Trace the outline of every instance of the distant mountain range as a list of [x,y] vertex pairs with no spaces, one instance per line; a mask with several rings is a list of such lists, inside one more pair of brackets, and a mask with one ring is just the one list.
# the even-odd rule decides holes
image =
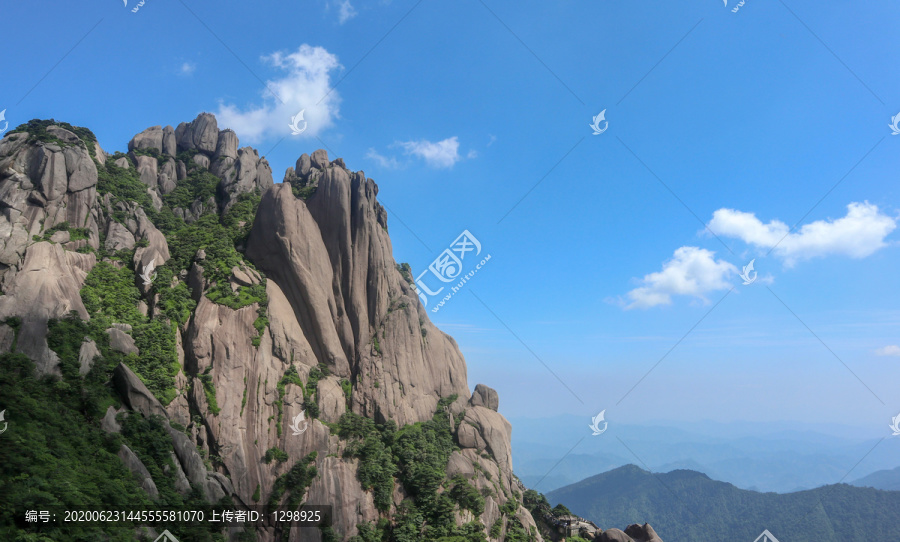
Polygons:
[[864,487],[870,487],[878,489],[893,491],[900,491],[900,467],[889,470],[881,470],[854,481],[850,483],[855,486]]
[[512,443],[516,459],[515,470],[525,484],[545,493],[591,476],[631,463],[659,472],[686,469],[702,472],[714,479],[729,482],[742,489],[783,493],[810,489],[842,481],[859,480],[861,485],[885,489],[900,489],[897,485],[900,473],[873,475],[879,471],[889,471],[900,465],[900,438],[880,439],[875,428],[870,434],[857,428],[824,424],[768,423],[744,423],[726,424],[707,422],[689,424],[640,426],[610,423],[609,430],[601,436],[589,436],[588,419],[574,416],[558,416],[544,419],[511,418],[514,427]]
[[783,542],[837,542],[883,540],[900,541],[900,493],[840,484],[788,494],[762,493],[740,489],[729,483],[716,481],[701,473],[689,470],[677,470],[662,474],[654,474],[633,465],[626,465],[550,492],[547,497],[551,505],[564,504],[574,513],[601,525],[623,525],[644,521],[650,522],[663,540],[716,542],[753,541],[766,529]]

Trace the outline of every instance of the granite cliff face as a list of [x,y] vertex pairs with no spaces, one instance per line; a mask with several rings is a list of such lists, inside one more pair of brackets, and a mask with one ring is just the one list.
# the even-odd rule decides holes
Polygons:
[[[378,504],[374,486],[361,483],[360,465],[364,459],[337,428],[348,412],[383,425],[392,421],[398,427],[446,419],[454,445],[445,469],[447,480],[460,475],[484,498],[483,510],[454,509],[456,525],[477,521],[490,539],[503,539],[516,522],[532,540],[543,540],[531,515],[522,505],[523,486],[513,474],[509,423],[498,412],[498,393],[480,383],[470,394],[465,362],[454,340],[432,324],[408,277],[393,259],[386,212],[377,200],[378,186],[362,172],[349,171],[341,159],[330,160],[324,150],[302,155],[281,184],[274,185],[270,166],[253,148],[240,148],[235,132],[219,129],[214,116],[203,113],[190,123],[146,129],[128,143],[128,153],[107,156],[88,130],[30,123],[0,141],[0,312],[0,349],[27,354],[41,373],[60,374],[59,357],[47,342],[48,323],[68,316],[88,321],[101,316],[91,313],[81,292],[88,276],[99,264],[132,271],[140,295],[134,306],[145,319],[162,319],[174,326],[173,369],[166,394],[153,387],[145,364],[120,363],[108,378],[122,404],[108,410],[100,425],[108,432],[119,432],[122,415],[162,416],[171,439],[172,477],[179,493],[198,488],[210,503],[229,496],[239,508],[281,498],[285,476],[295,464],[315,465],[315,476],[300,490],[299,502],[334,505],[333,536],[343,541],[358,533],[357,525],[398,518],[411,490],[395,479],[387,507]],[[202,244],[185,257],[186,233],[171,226],[197,223],[210,215],[245,234],[236,243],[240,254],[222,269],[224,259],[206,254],[211,248]],[[131,324],[115,322],[106,331],[111,349],[142,360]],[[156,496],[156,482],[135,452],[124,444],[118,455],[149,495]],[[258,528],[257,540],[322,540],[323,532],[308,529],[283,532],[271,525]],[[171,291],[189,291],[193,303],[186,317],[173,319]],[[100,353],[94,340],[86,337],[79,358],[84,375]],[[115,183],[127,178],[141,181],[126,199]],[[259,203],[254,214],[227,222],[246,202]],[[287,427],[302,412],[305,430],[298,436]]]

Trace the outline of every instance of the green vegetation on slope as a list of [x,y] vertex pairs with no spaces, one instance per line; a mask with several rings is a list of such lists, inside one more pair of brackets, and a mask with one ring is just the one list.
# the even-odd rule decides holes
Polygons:
[[92,155],[97,141],[96,137],[91,130],[83,127],[74,126],[68,123],[62,122],[58,122],[53,119],[42,120],[40,119],[33,119],[25,123],[21,124],[14,129],[9,131],[6,135],[10,135],[15,133],[26,132],[29,134],[29,141],[37,141],[59,145],[61,147],[69,146],[70,144],[64,142],[51,134],[47,130],[48,127],[55,125],[65,129],[73,133],[80,138]]
[[24,517],[25,510],[74,509],[81,507],[112,509],[150,507],[151,500],[137,485],[116,454],[121,444],[116,436],[106,434],[98,427],[96,415],[108,393],[104,385],[105,368],[98,363],[84,381],[66,368],[63,378],[37,377],[33,363],[26,355],[8,353],[0,355],[0,395],[8,407],[5,418],[9,426],[3,437],[0,449],[0,477],[4,482],[0,497],[0,540],[42,540],[32,536],[41,533],[49,540],[102,538],[104,534],[114,541],[131,541],[133,536],[133,525],[101,525],[86,523],[71,523],[61,527],[45,525],[25,525]]
[[[3,436],[0,451],[0,477],[4,482],[0,497],[0,539],[18,542],[61,540],[103,540],[129,542],[133,540],[136,524],[127,521],[119,523],[82,522],[26,523],[23,514],[28,510],[49,510],[61,516],[65,510],[157,510],[164,507],[170,510],[202,510],[210,517],[212,507],[203,501],[197,488],[184,497],[174,492],[171,479],[161,471],[170,459],[171,441],[158,420],[146,420],[136,413],[124,420],[122,435],[105,433],[98,424],[107,405],[115,404],[117,400],[107,383],[117,362],[115,356],[98,358],[84,379],[77,372],[77,351],[63,346],[57,352],[61,357],[62,377],[49,376],[37,377],[33,362],[23,354],[7,353],[0,355],[0,395],[8,405],[5,418],[9,426]],[[161,494],[158,502],[151,501],[116,455],[123,443],[127,444],[148,468]],[[225,542],[215,524],[178,524],[177,529],[184,539],[205,542]]]
[[[235,243],[244,233],[242,227],[236,226],[242,221],[236,221],[229,212],[223,220],[228,223],[233,224],[230,228],[220,223],[218,216],[214,214],[206,214],[192,224],[183,226],[167,234],[171,258],[164,267],[170,269],[175,276],[182,270],[189,270],[198,251],[203,249],[207,257],[200,263],[204,269],[204,276],[212,285],[205,295],[213,302],[237,309],[256,303],[263,307],[267,306],[268,301],[265,289],[265,279],[259,284],[251,286],[240,286],[233,292],[229,280],[232,268],[243,265],[252,268],[250,264],[244,261],[242,256],[235,247]],[[235,212],[245,212],[244,207]]]
[[[400,482],[410,498],[402,503],[392,523],[386,521],[359,526],[360,532],[351,542],[387,541],[392,542],[436,541],[447,542],[485,542],[484,526],[476,520],[457,527],[455,523],[455,511],[465,508],[477,516],[484,510],[484,497],[466,480],[459,476],[448,479],[446,469],[450,454],[458,448],[454,440],[452,427],[443,409],[455,400],[456,395],[441,400],[432,420],[411,424],[399,429],[393,421],[382,424],[350,412],[345,413],[338,422],[336,429],[339,436],[348,442],[343,455],[359,459],[357,477],[364,488],[372,490],[376,507],[384,512],[390,509],[395,480]],[[505,539],[511,542],[534,540],[519,524],[521,534],[513,528]],[[514,514],[516,503],[511,500]],[[511,518],[510,525],[516,522]]]
[[176,188],[171,193],[167,194],[163,197],[163,201],[172,208],[176,208],[189,209],[196,199],[205,203],[210,199],[215,200],[220,179],[209,171],[199,168],[195,168],[189,173],[187,178],[177,182]]
[[299,462],[294,464],[290,470],[277,478],[268,502],[269,507],[276,507],[280,504],[284,494],[288,492],[288,498],[285,505],[288,509],[295,509],[301,505],[306,490],[319,472],[313,464],[317,457],[317,452],[313,451]]
[[[159,215],[152,205],[152,200],[147,191],[147,186],[142,183],[134,166],[127,169],[117,166],[114,162],[119,158],[125,158],[130,160],[125,154],[117,153],[107,159],[105,166],[97,163],[98,175],[97,191],[100,196],[110,194],[113,203],[128,203],[133,202],[137,204],[154,223]],[[127,214],[113,205],[115,210],[112,217],[117,222],[124,223],[127,218]]]
[[[167,405],[175,396],[174,379],[180,369],[177,359],[175,329],[174,325],[163,318],[147,318],[140,313],[136,306],[141,294],[135,285],[134,271],[127,267],[118,268],[112,263],[101,261],[90,272],[81,291],[82,300],[91,318],[83,334],[69,332],[62,338],[56,339],[56,345],[80,348],[82,337],[87,336],[98,342],[108,341],[106,330],[114,323],[124,323],[132,326],[132,336],[140,353],[127,355],[121,360],[128,364],[161,402]],[[78,326],[73,320],[81,321],[76,317],[70,317],[68,326]],[[51,324],[51,337],[54,337],[54,325],[61,326],[63,321]]]

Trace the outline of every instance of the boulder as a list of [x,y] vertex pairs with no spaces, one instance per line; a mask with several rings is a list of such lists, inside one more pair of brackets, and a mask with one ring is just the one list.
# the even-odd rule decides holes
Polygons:
[[311,160],[309,155],[304,153],[296,162],[296,174],[302,177],[308,176],[310,171],[311,165]]
[[155,397],[131,369],[124,364],[120,363],[114,370],[112,380],[115,388],[123,398],[125,402],[131,409],[139,412],[148,417],[152,415],[166,416],[166,411]]
[[61,148],[53,144],[45,144],[34,149],[30,166],[31,176],[39,190],[45,200],[53,200],[58,199],[65,194],[68,188],[68,181],[66,169],[65,158]]
[[118,411],[112,406],[108,406],[107,410],[104,416],[101,420],[101,429],[111,433],[119,433],[122,429],[116,418],[119,413],[125,409]]
[[171,157],[175,157],[177,153],[177,143],[174,130],[172,126],[166,126],[162,131],[162,147],[161,149],[162,153]]
[[199,166],[204,169],[209,169],[210,161],[208,157],[202,154],[197,154],[193,156],[192,161]]
[[214,115],[207,113],[201,113],[195,120],[190,123],[181,123],[175,131],[178,149],[181,150],[196,150],[211,155],[216,151],[218,135],[217,121]]
[[600,542],[636,542],[632,538],[619,529],[613,528],[608,530],[601,533],[597,539]]
[[158,184],[158,163],[157,159],[151,156],[139,155],[134,155],[132,152],[132,157],[137,165],[137,169],[141,182],[150,187],[156,187]]
[[94,142],[94,157],[101,166],[105,165],[106,161],[107,161],[108,157],[107,153],[103,150],[98,142]]
[[86,375],[90,370],[93,364],[94,358],[101,356],[99,349],[94,341],[86,337],[80,348],[79,355],[79,374],[82,376]]
[[130,471],[141,487],[149,496],[155,500],[159,497],[158,490],[148,470],[133,451],[127,446],[123,444],[117,454],[124,464]]
[[225,157],[236,159],[239,141],[235,132],[229,129],[225,129],[218,133],[218,139],[214,157],[214,159]]
[[170,158],[159,170],[157,181],[157,185],[160,191],[164,195],[170,193],[175,190],[177,178],[176,164],[175,160]]
[[481,406],[475,406],[466,410],[465,416],[457,431],[458,440],[461,448],[470,448],[490,453],[505,474],[511,476],[512,472],[511,441],[511,425],[503,416],[496,412]]
[[496,412],[498,411],[499,401],[498,393],[493,389],[482,384],[477,384],[469,403],[473,406],[479,406],[487,408]]
[[105,331],[108,333],[110,340],[110,349],[127,354],[139,354],[139,350],[135,345],[134,339],[128,333],[116,328],[110,328]]
[[54,243],[64,244],[69,242],[70,238],[70,233],[67,231],[60,230],[62,231],[57,231],[52,234],[49,240]]
[[163,148],[163,131],[161,126],[153,126],[146,129],[140,133],[134,136],[128,144],[128,151],[130,152],[136,149],[153,149],[161,153]]
[[645,523],[644,525],[636,524],[629,525],[625,530],[624,533],[634,539],[634,542],[662,542],[662,541],[654,530],[649,524]]
[[85,148],[78,146],[75,147],[67,147],[63,151],[68,179],[67,187],[69,192],[76,192],[97,186],[98,174],[94,161]]
[[260,158],[257,150],[245,146],[237,151],[236,158],[232,163],[228,162],[231,157],[223,157],[227,167],[215,168],[213,173],[218,173],[223,178],[221,188],[226,197],[223,208],[227,210],[240,194],[256,192],[261,193],[274,185],[271,168],[265,158]]
[[311,166],[321,170],[326,168],[329,164],[328,155],[327,151],[323,149],[318,149],[312,153],[310,158]]
[[163,202],[160,196],[157,191],[152,189],[153,188],[148,187],[147,192],[151,199],[151,203],[153,207],[157,212],[161,210],[163,206]]
[[174,484],[176,491],[183,495],[187,495],[191,490],[191,485],[185,474],[177,457],[173,451],[171,458],[174,465],[175,480]]
[[187,284],[192,293],[193,300],[198,301],[205,291],[207,286],[207,282],[204,276],[204,268],[195,261],[188,272]]
[[135,246],[135,239],[131,232],[123,225],[110,219],[106,235],[105,246],[106,250],[110,251],[127,250],[132,250]]
[[203,459],[197,451],[197,446],[182,432],[169,426],[168,431],[173,442],[174,452],[180,466],[189,484],[200,488],[207,502],[214,503],[223,497],[234,493],[233,485],[226,477],[218,473],[209,473],[206,469]]
[[47,127],[47,133],[63,141],[68,144],[77,144],[81,141],[79,137],[72,132],[57,125],[52,125]]
[[257,283],[246,271],[236,266],[231,269],[231,281],[235,283],[240,286],[251,286]]

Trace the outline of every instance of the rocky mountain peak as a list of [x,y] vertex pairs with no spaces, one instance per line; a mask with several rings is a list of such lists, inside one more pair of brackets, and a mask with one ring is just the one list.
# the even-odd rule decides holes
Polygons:
[[89,397],[109,397],[91,427],[108,432],[124,431],[129,419],[162,420],[170,453],[162,474],[152,468],[153,454],[129,437],[117,454],[149,497],[161,503],[168,488],[186,497],[193,488],[210,503],[226,497],[239,506],[327,503],[334,506],[333,529],[303,536],[270,523],[255,529],[258,541],[347,539],[368,528],[415,529],[447,533],[476,531],[495,539],[520,536],[542,539],[531,513],[523,506],[525,489],[513,473],[510,424],[499,412],[498,392],[480,383],[469,393],[465,361],[454,340],[435,326],[393,256],[387,216],[374,181],[323,150],[301,155],[276,185],[268,162],[205,112],[187,124],[149,127],[129,140],[126,153],[105,154],[90,131],[54,121],[32,121],[2,138],[0,148],[0,350],[30,357],[39,374],[54,374]]

